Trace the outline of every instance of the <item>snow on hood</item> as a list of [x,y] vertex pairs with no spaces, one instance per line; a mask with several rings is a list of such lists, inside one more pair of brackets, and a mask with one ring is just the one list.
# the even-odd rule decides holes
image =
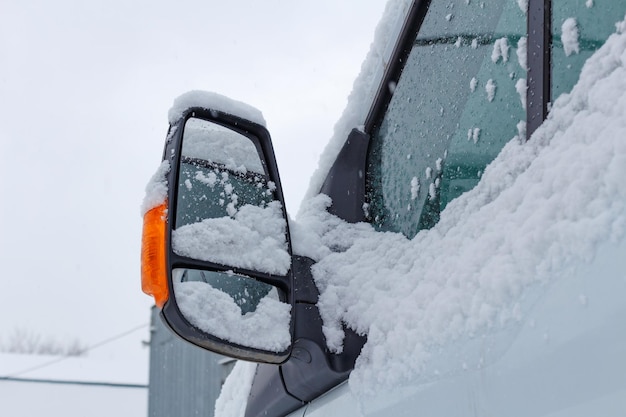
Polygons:
[[318,303],[329,348],[341,353],[343,340],[342,322],[368,338],[350,378],[351,389],[360,394],[401,385],[418,376],[430,357],[445,344],[486,330],[499,328],[524,318],[525,306],[521,301],[533,287],[564,278],[578,266],[593,259],[597,246],[608,241],[621,241],[626,235],[626,48],[626,33],[613,35],[585,64],[578,83],[570,94],[563,94],[554,104],[549,117],[525,145],[514,137],[488,167],[478,185],[449,204],[441,214],[441,220],[433,229],[421,231],[411,241],[400,234],[376,232],[369,224],[349,224],[327,213],[329,198],[321,194],[304,204],[294,230],[294,250],[318,261],[312,269],[321,294]]
[[168,114],[169,123],[174,124],[182,115],[185,110],[191,107],[201,107],[220,111],[249,120],[265,127],[266,123],[262,113],[254,107],[242,102],[237,101],[216,93],[194,90],[183,94],[175,99],[174,103]]

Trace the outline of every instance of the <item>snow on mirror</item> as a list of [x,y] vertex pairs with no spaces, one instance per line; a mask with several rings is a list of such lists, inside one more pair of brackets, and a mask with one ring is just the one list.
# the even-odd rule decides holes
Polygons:
[[271,285],[265,284],[248,277],[228,272],[205,271],[192,269],[173,269],[174,291],[177,303],[183,315],[195,327],[229,342],[274,352],[282,352],[288,349],[291,340],[289,331],[290,317],[290,305],[280,301],[277,289]]
[[180,161],[174,229],[172,233],[172,247],[175,253],[182,256],[235,268],[240,268],[280,276],[286,275],[290,267],[290,259],[286,234],[287,226],[281,202],[275,199],[276,184],[270,181],[256,143],[256,138],[250,138],[233,130],[209,121],[192,117],[186,122],[183,133],[182,155]]

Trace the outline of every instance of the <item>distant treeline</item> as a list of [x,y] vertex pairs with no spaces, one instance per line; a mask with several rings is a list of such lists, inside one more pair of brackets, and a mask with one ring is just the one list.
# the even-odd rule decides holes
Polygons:
[[83,356],[88,348],[77,339],[63,340],[50,336],[46,336],[24,329],[16,328],[6,337],[0,338],[0,352],[23,354],[66,356]]

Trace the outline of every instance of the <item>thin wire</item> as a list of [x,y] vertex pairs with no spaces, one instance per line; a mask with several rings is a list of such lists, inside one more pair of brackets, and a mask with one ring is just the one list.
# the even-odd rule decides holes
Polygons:
[[[36,370],[44,368],[71,358],[75,358],[75,356],[68,356],[59,357],[52,360],[30,368],[27,368],[21,371],[12,373],[8,375],[0,377],[0,380],[5,380]],[[117,340],[126,336],[136,331],[149,326],[149,323],[145,323],[135,327],[122,333],[106,339],[88,347],[81,352],[86,353],[92,350]]]

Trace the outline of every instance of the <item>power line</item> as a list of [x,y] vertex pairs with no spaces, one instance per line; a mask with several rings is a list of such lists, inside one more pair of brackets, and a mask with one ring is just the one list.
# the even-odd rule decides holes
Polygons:
[[[43,363],[39,365],[33,367],[27,368],[21,371],[12,373],[3,377],[0,377],[0,380],[7,380],[32,371],[44,368],[57,363],[61,362],[70,358],[74,358],[74,356],[62,356]],[[150,324],[149,323],[145,323],[131,329],[106,339],[87,347],[81,352],[86,353],[92,350],[112,342],[122,338],[136,331],[146,327]]]
[[0,381],[17,382],[42,383],[72,385],[95,386],[105,387],[126,388],[148,388],[148,385],[144,384],[113,383],[105,382],[79,381],[75,381],[69,380],[65,381],[44,379],[20,378],[6,377],[1,377]]

